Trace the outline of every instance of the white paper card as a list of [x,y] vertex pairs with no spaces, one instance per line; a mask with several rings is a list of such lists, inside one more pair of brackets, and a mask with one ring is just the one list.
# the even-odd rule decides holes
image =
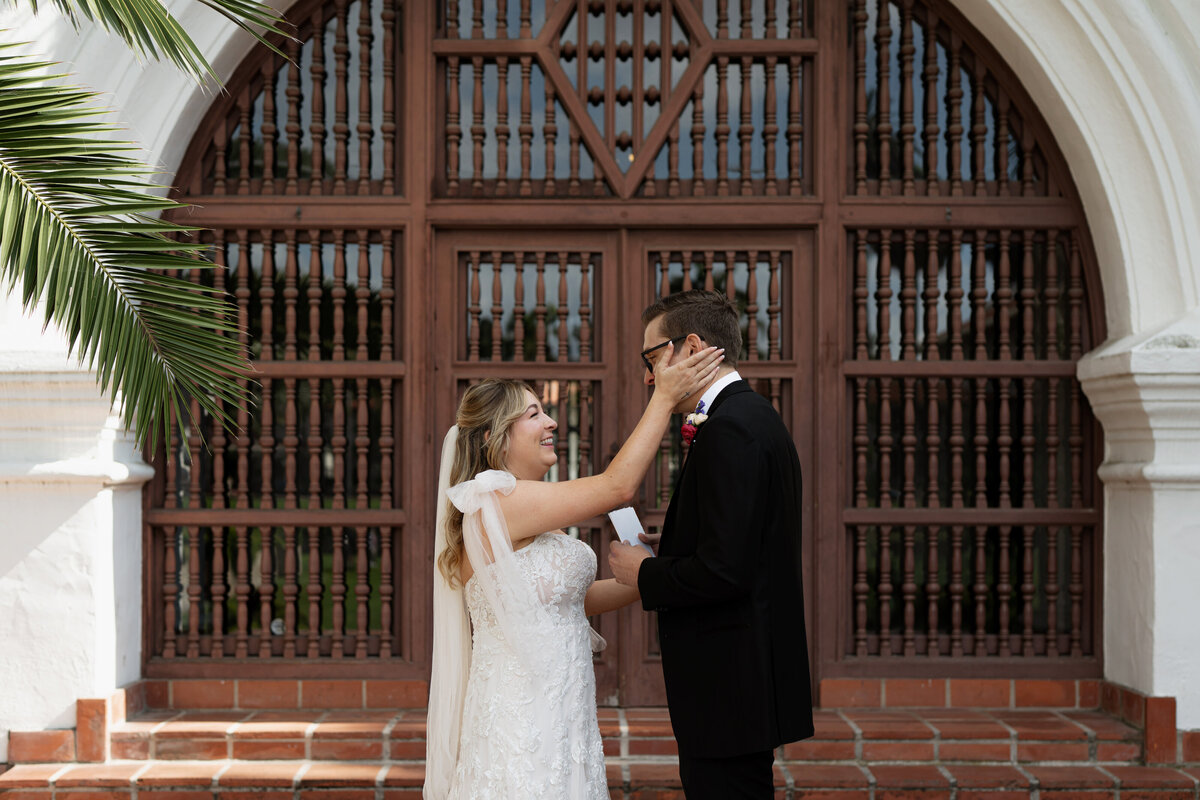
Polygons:
[[650,546],[639,539],[638,535],[645,531],[633,507],[624,507],[607,513],[621,541],[633,545],[643,547],[652,557],[655,553]]

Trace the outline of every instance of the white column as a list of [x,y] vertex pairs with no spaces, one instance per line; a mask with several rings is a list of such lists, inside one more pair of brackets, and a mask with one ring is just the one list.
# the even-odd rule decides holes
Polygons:
[[141,487],[152,475],[99,389],[94,374],[66,358],[63,339],[22,314],[15,298],[0,296],[0,328],[5,334],[0,353],[0,625],[0,763],[7,759],[8,731],[74,727],[77,698],[103,697],[140,677],[142,596]]
[[1082,359],[1077,373],[1105,432],[1105,460],[1099,472],[1105,486],[1104,596],[1104,647],[1107,678],[1150,695],[1177,697],[1177,725],[1184,730],[1200,728],[1200,553],[1200,310],[1195,310],[1155,334],[1132,337],[1106,346]]

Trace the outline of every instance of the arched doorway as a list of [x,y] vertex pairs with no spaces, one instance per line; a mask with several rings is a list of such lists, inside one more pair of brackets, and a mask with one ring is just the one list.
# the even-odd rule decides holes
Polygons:
[[[198,205],[188,219],[208,227],[260,373],[261,392],[240,439],[177,442],[148,498],[150,674],[422,676],[427,666],[433,465],[458,394],[469,381],[497,373],[532,380],[564,424],[558,476],[599,471],[646,400],[637,367],[640,310],[659,293],[696,285],[728,292],[745,308],[745,373],[782,413],[804,455],[810,622],[817,676],[975,675],[1071,677],[1100,676],[1098,435],[1074,377],[1074,361],[1103,337],[1100,293],[1083,212],[1051,135],[1001,61],[949,4],[935,0],[735,3],[720,0],[447,1],[441,4],[338,0],[297,5],[288,15],[301,27],[290,65],[263,50],[248,57],[197,132],[178,178],[182,196]],[[660,699],[651,619],[631,609],[597,622],[613,646],[596,660],[602,701],[644,705]],[[661,521],[680,445],[668,439],[639,504],[648,525]],[[609,535],[596,519],[578,530],[602,555]]]

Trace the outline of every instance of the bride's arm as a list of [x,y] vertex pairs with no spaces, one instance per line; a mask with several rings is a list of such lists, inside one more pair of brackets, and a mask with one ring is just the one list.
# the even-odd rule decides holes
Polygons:
[[635,602],[639,599],[640,595],[636,587],[627,586],[617,583],[615,579],[594,580],[586,593],[584,605],[585,615],[590,616],[618,609]]
[[597,475],[563,482],[519,481],[511,494],[498,498],[511,540],[515,543],[555,529],[564,528],[631,502],[658,449],[673,409],[681,398],[708,384],[715,375],[723,358],[723,351],[707,347],[675,365],[664,366],[671,356],[671,347],[658,361],[654,375],[654,392],[637,426],[604,472]]

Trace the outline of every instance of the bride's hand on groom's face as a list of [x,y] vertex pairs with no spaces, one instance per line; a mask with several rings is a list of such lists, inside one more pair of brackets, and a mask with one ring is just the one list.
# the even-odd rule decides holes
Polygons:
[[724,359],[724,350],[714,347],[705,348],[674,364],[670,363],[673,356],[674,343],[668,343],[663,356],[655,362],[654,383],[656,393],[661,392],[674,403],[691,396],[699,389],[708,384],[716,375],[721,363]]

